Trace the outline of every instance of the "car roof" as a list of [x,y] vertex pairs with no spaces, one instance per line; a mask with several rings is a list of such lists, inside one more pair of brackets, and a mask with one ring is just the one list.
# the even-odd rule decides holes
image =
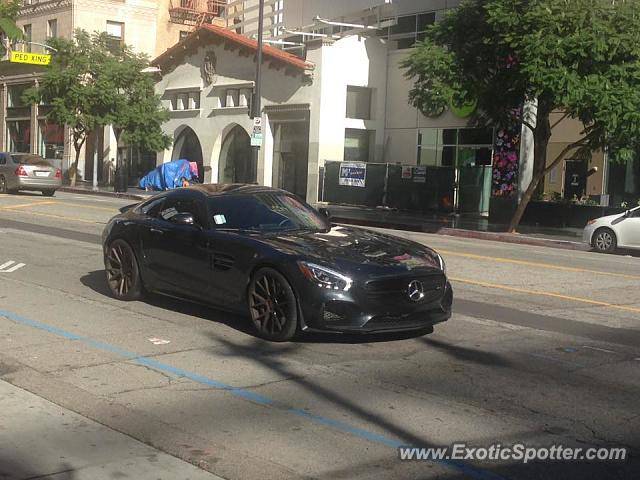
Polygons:
[[284,190],[255,184],[203,184],[201,185],[195,185],[179,189],[189,191],[198,192],[207,196],[216,196],[225,195],[244,194],[249,195],[259,193],[275,193],[290,194]]

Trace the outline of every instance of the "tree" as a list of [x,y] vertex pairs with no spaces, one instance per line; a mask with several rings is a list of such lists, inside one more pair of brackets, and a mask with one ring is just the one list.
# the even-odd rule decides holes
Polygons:
[[77,169],[82,148],[91,133],[102,127],[112,126],[119,137],[121,132],[128,141],[135,142],[139,147],[153,151],[163,150],[171,146],[171,138],[162,132],[161,126],[168,117],[166,111],[161,108],[160,99],[155,93],[153,78],[141,71],[149,65],[146,56],[133,53],[128,47],[113,48],[106,33],[89,34],[85,31],[77,30],[73,39],[54,38],[49,40],[49,45],[57,50],[49,67],[37,86],[25,94],[26,99],[32,102],[41,102],[51,106],[47,119],[70,128],[75,154],[75,158],[71,171],[71,184],[76,185]]
[[[614,149],[620,153],[619,158],[628,158],[640,138],[640,0],[467,0],[428,31],[427,37],[404,62],[407,77],[415,81],[408,100],[427,115],[439,114],[447,105],[477,102],[479,112],[472,120],[479,125],[504,125],[513,121],[514,112],[525,127],[531,131],[534,141],[533,177],[512,218],[508,230],[514,232],[538,184],[556,166],[570,155],[582,155],[602,149]],[[565,148],[555,158],[547,159],[547,147],[553,130],[559,122],[551,123],[550,115],[562,111],[562,118],[578,119],[584,127],[579,139]],[[538,111],[531,115],[523,105],[536,105]]]
[[[0,34],[10,40],[21,40],[24,36],[23,32],[15,23],[21,4],[20,0],[8,0],[0,2]],[[4,53],[6,47],[2,44],[2,53]]]

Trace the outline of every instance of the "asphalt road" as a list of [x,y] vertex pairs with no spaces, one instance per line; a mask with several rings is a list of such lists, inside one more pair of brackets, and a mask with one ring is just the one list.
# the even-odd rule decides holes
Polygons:
[[[288,344],[270,344],[252,336],[247,319],[153,295],[141,302],[121,303],[108,297],[99,241],[104,224],[126,200],[59,193],[53,199],[34,195],[0,196],[0,284],[0,379],[91,421],[227,479],[321,478],[325,479],[536,478],[638,478],[640,466],[640,257],[598,254],[404,232],[394,232],[437,248],[446,260],[455,293],[454,316],[431,335],[366,337],[307,336]],[[523,443],[529,446],[629,447],[631,457],[624,462],[434,461],[399,461],[398,445],[426,447],[450,445],[458,441],[477,447]],[[0,441],[46,430],[26,412],[23,426],[0,419]],[[16,471],[27,471],[40,454],[32,449],[11,460]],[[0,444],[0,466],[9,462]],[[83,466],[67,462],[68,472]]]

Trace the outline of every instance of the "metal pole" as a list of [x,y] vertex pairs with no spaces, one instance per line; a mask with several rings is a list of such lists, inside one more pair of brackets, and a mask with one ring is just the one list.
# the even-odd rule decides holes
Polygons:
[[[259,0],[258,36],[258,43],[256,59],[256,70],[254,96],[252,118],[261,117],[261,81],[262,69],[263,47],[264,15],[264,0]],[[253,155],[251,167],[251,178],[253,182],[257,182],[258,159],[259,159],[260,146],[253,146]]]

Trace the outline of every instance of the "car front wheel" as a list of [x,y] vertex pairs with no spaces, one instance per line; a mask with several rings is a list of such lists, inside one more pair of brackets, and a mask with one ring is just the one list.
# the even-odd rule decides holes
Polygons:
[[605,228],[601,228],[594,233],[592,244],[593,248],[597,251],[603,253],[613,253],[616,249],[617,243],[617,239],[615,233],[611,229]]
[[293,337],[297,329],[298,317],[297,299],[290,284],[284,276],[272,268],[262,268],[253,275],[248,290],[248,300],[250,315],[254,326],[259,336],[271,341],[281,342],[289,340]]
[[133,250],[129,244],[123,240],[115,240],[109,245],[105,260],[105,267],[108,285],[113,296],[117,299],[125,301],[137,300],[141,297],[143,288],[138,264]]

